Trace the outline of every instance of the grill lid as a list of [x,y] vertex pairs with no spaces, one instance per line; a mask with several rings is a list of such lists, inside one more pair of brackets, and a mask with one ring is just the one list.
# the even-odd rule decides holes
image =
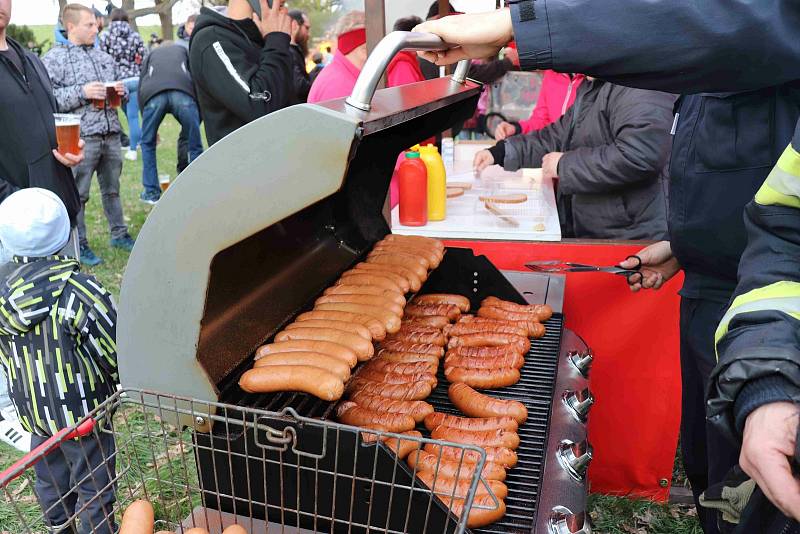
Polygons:
[[150,214],[137,239],[123,279],[117,334],[121,378],[124,385],[214,401],[218,399],[218,384],[255,350],[390,230],[382,212],[397,155],[406,148],[472,116],[482,87],[475,82],[443,78],[372,92],[394,53],[401,49],[440,49],[446,47],[437,37],[396,31],[385,38],[365,65],[350,101],[354,104],[372,103],[367,112],[341,99],[314,105],[293,106],[261,118],[226,136],[193,162],[167,191]]

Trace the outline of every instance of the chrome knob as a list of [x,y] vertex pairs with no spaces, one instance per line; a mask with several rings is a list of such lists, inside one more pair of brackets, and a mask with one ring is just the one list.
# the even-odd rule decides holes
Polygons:
[[569,361],[572,365],[584,378],[588,378],[590,369],[593,361],[593,353],[590,348],[584,351],[569,351],[567,357]]
[[557,506],[552,509],[550,516],[548,525],[550,534],[591,534],[592,531],[590,523],[586,516],[585,512],[573,513],[567,507]]
[[571,477],[577,481],[582,482],[585,478],[587,470],[593,456],[593,450],[590,444],[586,440],[576,443],[570,440],[563,440],[560,444],[557,453],[557,458],[560,464]]
[[581,423],[585,423],[591,406],[594,404],[595,400],[588,388],[577,391],[566,391],[564,394],[562,399],[570,414]]

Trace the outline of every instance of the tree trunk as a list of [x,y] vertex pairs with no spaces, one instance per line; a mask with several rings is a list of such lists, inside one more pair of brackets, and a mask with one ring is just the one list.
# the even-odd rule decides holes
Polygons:
[[68,4],[68,0],[58,0],[59,8],[59,17],[60,15],[66,5]]
[[174,28],[172,18],[172,14],[171,9],[164,12],[159,12],[159,16],[161,25],[162,38],[166,40],[174,40]]
[[[122,0],[121,8],[130,14],[134,11],[135,0]],[[129,22],[134,31],[139,31],[135,16],[131,16]]]

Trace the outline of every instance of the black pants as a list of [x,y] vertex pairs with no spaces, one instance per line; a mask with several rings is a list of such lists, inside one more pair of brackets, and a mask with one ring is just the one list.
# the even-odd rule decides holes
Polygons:
[[748,534],[752,533],[767,534],[800,534],[800,526],[796,521],[786,518],[765,496],[757,487],[743,514],[739,524],[736,530],[736,534]]
[[188,131],[184,128],[182,128],[177,142],[177,167],[176,165],[177,174],[180,174],[189,165],[189,138]]
[[682,386],[681,445],[685,471],[693,492],[700,522],[706,534],[715,534],[722,532],[717,525],[717,512],[699,506],[699,496],[707,487],[723,480],[728,471],[738,462],[739,446],[730,441],[705,420],[705,400],[711,373],[716,363],[714,344],[714,333],[728,305],[707,300],[682,298],[680,312],[680,347]]

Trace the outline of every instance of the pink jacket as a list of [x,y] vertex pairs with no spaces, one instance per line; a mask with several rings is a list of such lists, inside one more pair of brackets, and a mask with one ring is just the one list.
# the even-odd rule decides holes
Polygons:
[[402,85],[424,81],[425,78],[420,68],[416,53],[410,52],[400,52],[392,60],[387,69],[388,87],[394,87]]
[[571,79],[568,74],[547,70],[544,76],[539,97],[535,107],[529,119],[519,122],[523,134],[539,130],[558,120],[574,103],[578,88],[585,78],[583,74],[575,74]]
[[349,96],[361,71],[351,62],[338,50],[337,50],[331,63],[322,70],[314,82],[309,93],[308,102],[314,103]]

